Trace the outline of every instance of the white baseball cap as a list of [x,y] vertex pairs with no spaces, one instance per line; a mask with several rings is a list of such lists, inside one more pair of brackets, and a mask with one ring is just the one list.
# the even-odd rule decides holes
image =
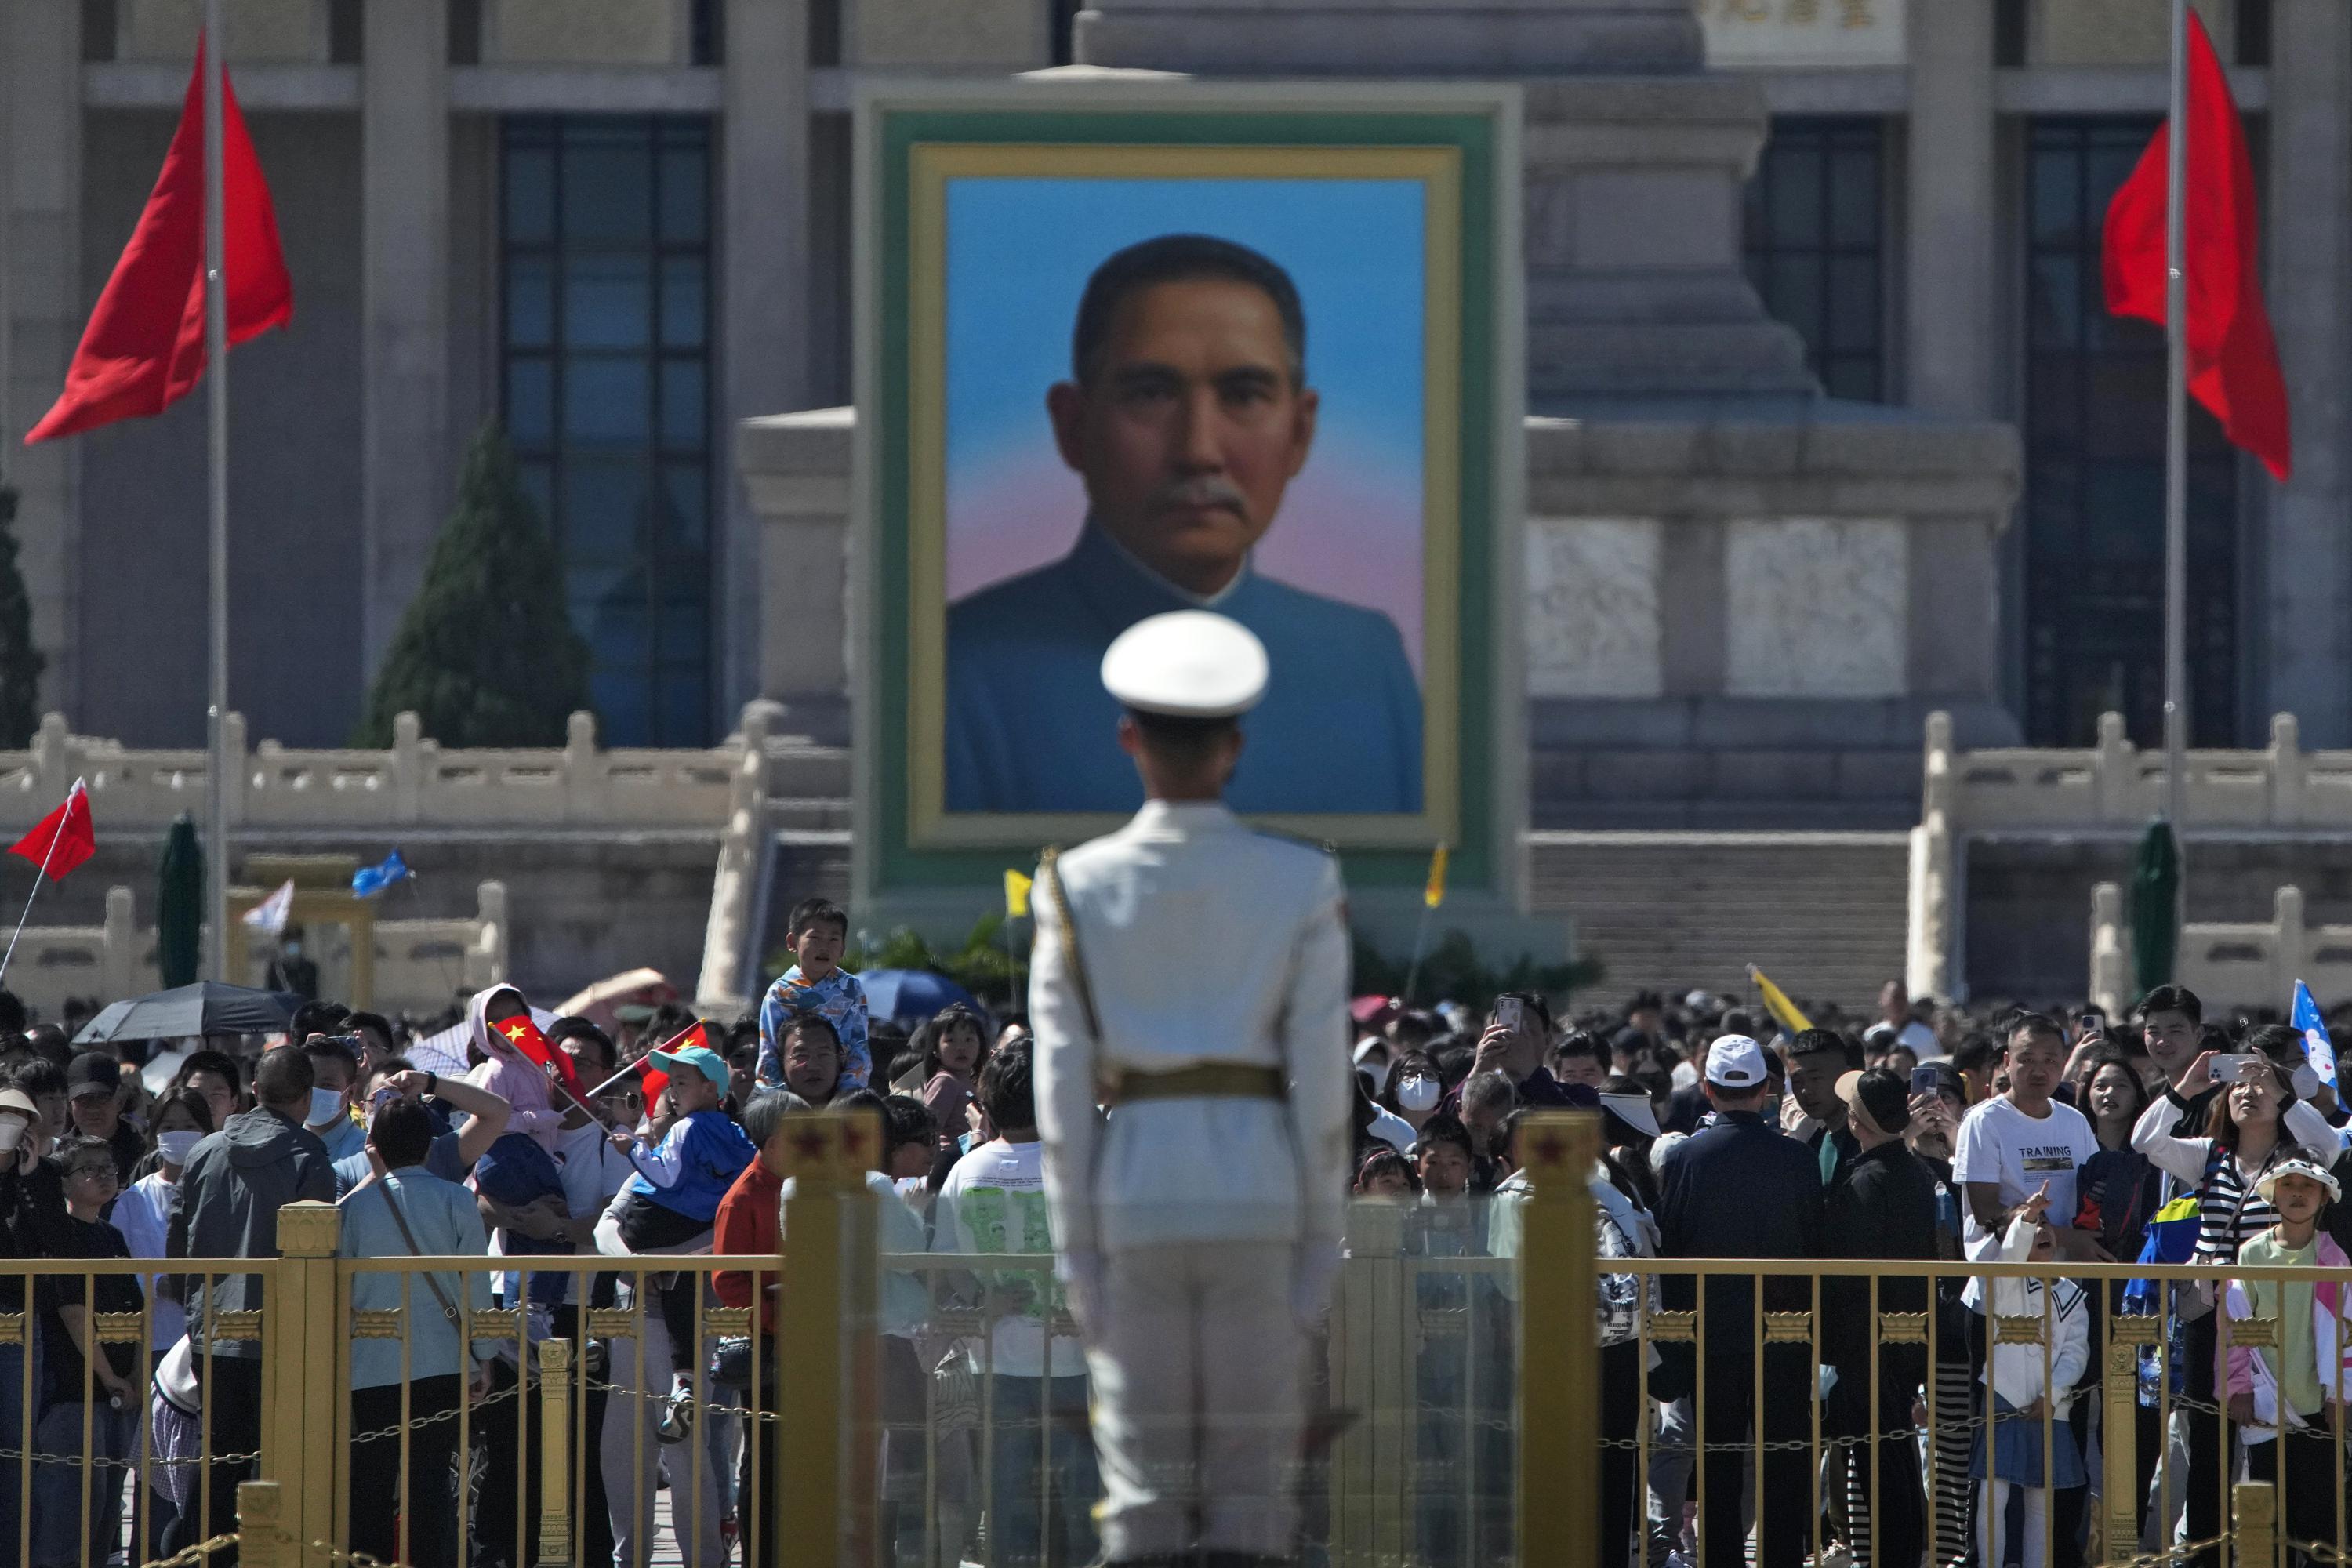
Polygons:
[[1755,1038],[1742,1035],[1727,1035],[1717,1039],[1708,1049],[1705,1076],[1707,1081],[1719,1087],[1732,1089],[1751,1089],[1767,1081],[1768,1070],[1762,1047]]

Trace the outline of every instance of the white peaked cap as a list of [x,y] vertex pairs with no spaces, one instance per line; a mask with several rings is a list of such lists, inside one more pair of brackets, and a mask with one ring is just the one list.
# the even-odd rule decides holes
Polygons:
[[1103,686],[1122,706],[1136,711],[1175,718],[1223,719],[1245,713],[1261,700],[1268,679],[1269,664],[1264,646],[1251,631],[1227,617],[1208,611],[1182,610],[1152,616],[1128,628],[1114,640],[1102,659]]

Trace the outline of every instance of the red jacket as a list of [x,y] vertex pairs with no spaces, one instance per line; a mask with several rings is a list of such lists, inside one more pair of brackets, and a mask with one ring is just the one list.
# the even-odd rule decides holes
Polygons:
[[[782,1180],[757,1158],[738,1177],[719,1203],[715,1215],[712,1251],[721,1256],[775,1255],[779,1248],[779,1212]],[[719,1270],[713,1276],[713,1290],[726,1306],[739,1308],[751,1305],[753,1275],[744,1270]],[[762,1280],[760,1322],[763,1331],[773,1333],[777,1277],[769,1274]]]

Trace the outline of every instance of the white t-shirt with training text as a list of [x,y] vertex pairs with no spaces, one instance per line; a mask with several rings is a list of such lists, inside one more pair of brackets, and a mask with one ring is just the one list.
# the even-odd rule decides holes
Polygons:
[[[1054,1249],[1044,1194],[1042,1142],[1012,1144],[999,1138],[969,1152],[951,1169],[934,1205],[933,1253],[1051,1254]],[[1061,1291],[1049,1270],[999,1274],[991,1282],[1012,1294],[1027,1297],[1027,1304],[995,1318],[989,1341],[970,1342],[974,1371],[984,1370],[992,1354],[997,1374],[1035,1377],[1045,1371],[1046,1311],[1061,1307]],[[1051,1349],[1053,1376],[1075,1375],[1086,1372],[1082,1345],[1076,1337],[1055,1336]]]
[[[2047,1117],[2032,1118],[2017,1108],[2006,1095],[1982,1101],[1969,1111],[1959,1126],[1953,1176],[1957,1184],[1995,1183],[2004,1209],[2022,1204],[2047,1183],[2049,1200],[2046,1218],[2055,1227],[2071,1226],[2078,1209],[2077,1178],[2080,1168],[2101,1148],[2089,1121],[2071,1106],[2053,1100]],[[1964,1247],[1971,1259],[1998,1260],[2001,1237],[1980,1225],[1963,1199]]]

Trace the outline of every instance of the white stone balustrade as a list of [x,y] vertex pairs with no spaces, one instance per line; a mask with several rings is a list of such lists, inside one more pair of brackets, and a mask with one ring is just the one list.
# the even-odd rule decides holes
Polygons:
[[[598,749],[593,715],[573,713],[563,748],[446,749],[423,736],[415,714],[400,714],[390,750],[287,748],[269,739],[247,749],[243,716],[228,715],[227,746],[239,763],[227,784],[226,810],[231,828],[292,829],[660,827],[719,831],[728,822],[745,752],[740,736],[708,749]],[[77,776],[87,780],[94,816],[100,825],[161,829],[184,812],[202,821],[207,755],[202,749],[131,750],[112,740],[72,735],[61,715],[46,715],[28,752],[0,752],[0,827],[22,831],[60,802]]]
[[[469,918],[383,921],[374,924],[373,988],[368,1003],[375,1011],[430,1013],[444,1008],[458,997],[508,979],[511,928],[506,888],[495,880],[478,885],[476,913]],[[47,1019],[56,1020],[70,997],[109,1002],[160,989],[156,930],[133,926],[134,895],[129,887],[114,886],[106,894],[104,924],[93,927],[26,927],[5,977],[5,985]],[[262,963],[257,956],[243,983],[262,984]]]
[[[2090,748],[1954,750],[1949,721],[1940,713],[1928,719],[1923,809],[1929,816],[1940,809],[1955,831],[2140,829],[2160,813],[2166,787],[2166,759],[2161,750],[2142,751],[2126,738],[2120,714],[2102,714],[2097,744]],[[2185,821],[2193,828],[2352,829],[2352,750],[2304,751],[2295,717],[2282,713],[2272,720],[2271,744],[2263,749],[2189,751]]]
[[[2253,923],[2189,923],[2182,929],[2175,968],[2177,981],[2197,994],[2211,1010],[2269,1008],[2284,1016],[2297,979],[2307,983],[2323,1006],[2352,996],[2352,925],[2307,925],[2303,891],[2286,885],[2276,889],[2272,921]],[[2122,1016],[2133,994],[2131,933],[2121,887],[2107,881],[2094,889],[2090,996],[2112,1016]]]

